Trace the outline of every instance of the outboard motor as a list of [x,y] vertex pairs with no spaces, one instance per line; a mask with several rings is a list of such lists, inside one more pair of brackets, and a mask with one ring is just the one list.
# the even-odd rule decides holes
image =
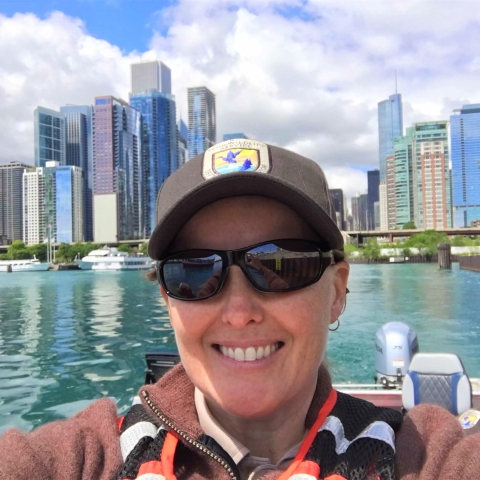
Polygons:
[[376,332],[375,341],[376,353],[375,366],[376,372],[375,381],[381,383],[386,388],[400,388],[414,354],[418,352],[419,348],[417,336],[415,332],[407,325],[401,322],[389,322],[384,325]]

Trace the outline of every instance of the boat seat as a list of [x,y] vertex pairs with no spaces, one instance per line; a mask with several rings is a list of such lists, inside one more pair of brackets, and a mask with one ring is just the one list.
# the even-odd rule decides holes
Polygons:
[[424,353],[416,353],[413,358],[403,381],[402,394],[402,401],[404,409],[408,411],[418,404],[425,403],[433,404],[443,407],[455,415],[460,415],[472,407],[472,391],[471,384],[460,359],[456,354]]

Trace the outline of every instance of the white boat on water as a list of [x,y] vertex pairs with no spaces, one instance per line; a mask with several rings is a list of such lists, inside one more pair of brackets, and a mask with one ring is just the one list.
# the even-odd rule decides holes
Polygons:
[[44,263],[40,262],[34,255],[34,259],[13,260],[0,261],[0,267],[4,267],[8,268],[10,266],[12,272],[23,272],[42,271],[46,271],[50,269],[51,264],[47,262]]
[[154,266],[154,261],[150,258],[140,253],[134,255],[119,251],[115,248],[104,247],[103,249],[94,250],[80,260],[76,258],[75,262],[82,270],[109,271],[119,271],[142,270],[151,270]]

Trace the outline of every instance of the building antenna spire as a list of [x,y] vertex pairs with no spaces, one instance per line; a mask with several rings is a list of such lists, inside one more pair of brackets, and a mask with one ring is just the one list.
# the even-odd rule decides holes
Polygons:
[[395,94],[399,93],[397,91],[397,72],[395,68]]

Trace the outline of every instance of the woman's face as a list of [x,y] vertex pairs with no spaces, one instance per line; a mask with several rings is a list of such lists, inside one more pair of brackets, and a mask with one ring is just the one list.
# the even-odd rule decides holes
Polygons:
[[[344,302],[349,267],[344,261],[328,268],[318,283],[302,289],[286,293],[263,293],[253,289],[238,266],[230,267],[227,281],[216,296],[202,301],[188,302],[165,297],[182,362],[192,382],[201,390],[208,400],[232,415],[247,418],[265,417],[285,407],[294,405],[314,392],[318,368],[324,356],[329,326],[340,315]],[[245,196],[221,200],[204,208],[187,222],[170,248],[172,252],[193,248],[206,249],[237,249],[270,240],[288,238],[315,240],[316,235],[306,222],[290,208],[273,200],[262,197]],[[222,354],[222,347],[246,350],[252,347],[257,351],[261,347],[272,350],[272,346],[281,347],[267,357],[253,361],[238,361]]]

